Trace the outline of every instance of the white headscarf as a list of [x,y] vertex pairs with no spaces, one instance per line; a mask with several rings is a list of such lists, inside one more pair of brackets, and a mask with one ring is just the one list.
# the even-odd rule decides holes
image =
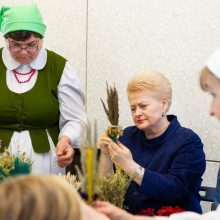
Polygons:
[[206,64],[208,68],[216,77],[220,79],[220,48],[218,49],[214,52],[214,53],[208,60]]

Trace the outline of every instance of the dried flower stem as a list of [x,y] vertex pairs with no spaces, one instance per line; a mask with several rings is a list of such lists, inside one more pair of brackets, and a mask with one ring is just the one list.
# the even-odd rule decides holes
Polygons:
[[[97,175],[98,170],[97,167],[97,148],[95,147],[96,141],[96,124],[94,121],[94,138],[92,142],[92,134],[91,125],[89,125],[87,132],[87,137],[85,138],[83,137],[81,141],[81,145],[80,149],[81,153],[81,161],[82,171],[77,167],[76,167],[78,174],[80,182],[82,183],[81,188],[81,193],[85,196],[85,200],[86,198],[88,204],[91,204],[95,196],[95,190]],[[86,133],[85,131],[84,134]]]

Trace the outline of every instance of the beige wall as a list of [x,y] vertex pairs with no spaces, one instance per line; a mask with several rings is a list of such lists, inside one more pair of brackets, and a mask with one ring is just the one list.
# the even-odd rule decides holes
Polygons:
[[[68,58],[74,65],[77,71],[87,98],[87,110],[90,120],[96,118],[98,122],[98,132],[102,133],[108,124],[99,98],[106,99],[106,80],[111,85],[115,84],[119,92],[120,106],[120,122],[123,127],[132,124],[130,113],[125,91],[127,80],[134,72],[146,69],[153,69],[163,71],[173,84],[173,101],[170,113],[177,115],[182,125],[190,128],[199,134],[203,141],[208,159],[220,160],[220,124],[215,118],[211,118],[208,114],[211,97],[200,90],[198,82],[198,73],[211,53],[220,45],[220,0],[214,0],[127,0],[38,0],[35,1],[39,5],[48,28],[46,33],[45,42],[46,47],[56,51]],[[215,185],[215,179],[217,166],[209,162],[204,184]],[[34,1],[2,0],[0,4],[9,4]]]

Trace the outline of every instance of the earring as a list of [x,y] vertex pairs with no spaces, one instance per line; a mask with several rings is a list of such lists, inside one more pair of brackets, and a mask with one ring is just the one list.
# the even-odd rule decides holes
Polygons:
[[165,117],[166,113],[164,111],[162,114],[162,117]]

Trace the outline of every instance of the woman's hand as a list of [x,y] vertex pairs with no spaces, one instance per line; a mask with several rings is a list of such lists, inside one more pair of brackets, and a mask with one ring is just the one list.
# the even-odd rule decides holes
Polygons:
[[156,219],[152,217],[140,216],[132,215],[124,210],[117,207],[108,202],[98,201],[96,201],[93,205],[94,208],[99,212],[100,212],[104,214],[110,218],[110,220],[154,220]]
[[142,166],[141,171],[142,172],[137,175],[135,174],[137,173],[136,169],[140,167],[140,165],[134,161],[130,150],[118,141],[117,140],[117,145],[115,142],[111,141],[110,141],[109,145],[108,145],[112,162],[118,167],[120,168],[129,176],[138,184],[141,185],[142,180],[144,175],[145,170]]
[[102,213],[109,217],[112,220],[128,220],[133,219],[135,220],[135,217],[130,214],[122,209],[119,208],[113,205],[108,202],[98,201],[96,201],[93,205],[93,206],[97,211]]
[[64,137],[61,137],[57,144],[56,148],[57,160],[59,166],[61,167],[65,167],[69,165],[70,165],[73,160],[74,150],[72,146],[71,147],[71,142],[69,138],[66,136],[62,136]]
[[97,148],[100,149],[101,149],[101,154],[100,161],[99,165],[100,173],[104,175],[108,175],[108,174],[112,173],[113,169],[113,164],[111,160],[109,149],[108,145],[111,140],[106,134],[107,133],[103,133],[99,138],[97,144]]
[[95,209],[91,207],[86,204],[83,203],[82,208],[82,220],[111,220],[108,217],[100,212],[96,211]]
[[103,133],[99,138],[97,144],[97,148],[101,150],[101,152],[105,155],[110,155],[110,153],[108,147],[109,144],[111,140],[106,134],[107,133]]
[[115,143],[114,141],[110,140],[108,147],[110,154],[112,162],[117,166],[126,172],[127,170],[131,170],[129,169],[134,167],[132,166],[137,163],[134,162],[131,152],[130,151],[130,150],[118,141]]

